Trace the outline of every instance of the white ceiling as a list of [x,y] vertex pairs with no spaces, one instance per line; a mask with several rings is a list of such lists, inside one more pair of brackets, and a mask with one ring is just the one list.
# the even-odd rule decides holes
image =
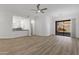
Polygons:
[[[25,15],[31,15],[36,14],[30,9],[36,9],[36,4],[2,4],[1,3],[0,8],[4,8],[6,10],[10,11],[14,13],[17,13]],[[73,10],[79,10],[79,5],[77,4],[63,4],[65,5],[61,4],[41,4],[40,8],[46,8],[44,7],[48,8],[47,11],[44,12],[48,13],[53,12],[59,10],[65,9],[66,10],[70,9]]]

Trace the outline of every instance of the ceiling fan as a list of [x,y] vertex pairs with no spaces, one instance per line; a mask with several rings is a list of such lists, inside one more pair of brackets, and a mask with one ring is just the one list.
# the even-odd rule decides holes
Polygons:
[[48,9],[46,8],[40,9],[40,4],[37,4],[36,8],[37,7],[36,11],[35,9],[31,9],[37,13],[46,13],[43,11]]

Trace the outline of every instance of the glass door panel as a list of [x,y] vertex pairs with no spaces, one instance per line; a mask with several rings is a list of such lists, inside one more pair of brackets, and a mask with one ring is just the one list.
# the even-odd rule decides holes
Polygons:
[[70,36],[71,28],[70,30],[71,22],[70,20],[64,20],[62,21],[56,21],[56,35],[69,36]]

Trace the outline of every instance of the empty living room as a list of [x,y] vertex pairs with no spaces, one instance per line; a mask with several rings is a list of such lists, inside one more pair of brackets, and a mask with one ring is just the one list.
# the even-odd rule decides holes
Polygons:
[[79,55],[79,4],[0,4],[0,55]]

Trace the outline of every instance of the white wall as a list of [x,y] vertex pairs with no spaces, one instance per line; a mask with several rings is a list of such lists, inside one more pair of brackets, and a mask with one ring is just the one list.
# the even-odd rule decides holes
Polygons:
[[36,35],[43,36],[48,36],[49,35],[48,32],[48,28],[49,30],[48,26],[48,22],[45,16],[46,15],[39,15],[35,16],[35,31]]
[[76,18],[72,18],[74,19],[71,19],[71,35],[72,37],[76,37]]
[[79,38],[79,16],[76,20],[76,37]]
[[12,18],[14,15],[18,15],[16,14],[14,14],[9,12],[5,10],[1,10],[0,8],[0,38],[13,38],[23,36],[27,36],[28,34],[28,32],[26,31],[12,31]]

